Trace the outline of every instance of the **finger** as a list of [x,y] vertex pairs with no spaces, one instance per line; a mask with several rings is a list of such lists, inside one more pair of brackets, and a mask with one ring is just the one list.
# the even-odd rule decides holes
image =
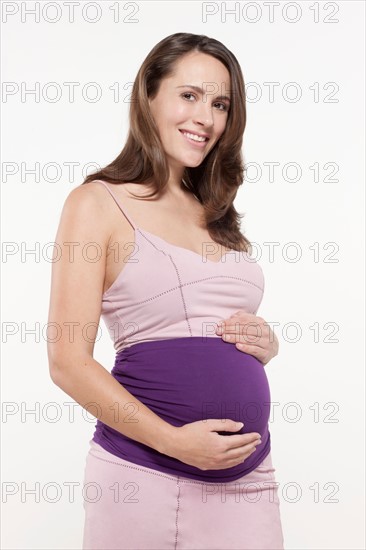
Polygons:
[[248,455],[255,451],[257,448],[261,443],[256,443],[254,444],[249,444],[239,448],[228,450],[225,454],[225,459],[231,459],[235,460],[239,459],[243,459],[243,454]]
[[[220,337],[226,342],[245,346],[251,346],[254,351],[263,350],[258,353],[263,353],[267,351],[266,341],[264,338],[256,339],[245,337],[247,336],[241,336],[235,333],[229,333],[225,332]],[[244,346],[243,348],[238,348],[245,352]],[[249,350],[252,349],[248,347],[245,349]],[[252,353],[252,351],[249,352]]]
[[219,437],[224,437],[227,444],[227,451],[233,449],[242,448],[253,443],[261,440],[260,434],[256,433],[252,434],[252,433],[248,434],[234,435],[227,436],[219,435]]

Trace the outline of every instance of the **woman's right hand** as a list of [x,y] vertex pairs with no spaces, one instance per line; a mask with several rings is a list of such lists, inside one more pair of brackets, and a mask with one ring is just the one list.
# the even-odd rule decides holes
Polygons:
[[220,435],[216,432],[236,432],[241,429],[240,424],[230,419],[207,419],[186,424],[180,427],[175,427],[173,437],[170,442],[170,448],[167,454],[185,463],[196,467],[202,470],[212,469],[217,470],[229,468],[244,462],[255,450],[257,445],[261,443],[261,436],[256,432],[234,435]]

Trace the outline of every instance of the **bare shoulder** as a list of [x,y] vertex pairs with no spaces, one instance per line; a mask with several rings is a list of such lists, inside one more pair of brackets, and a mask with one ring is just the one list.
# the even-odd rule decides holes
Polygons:
[[73,189],[69,194],[67,198],[67,202],[81,206],[96,208],[101,209],[107,202],[105,199],[107,193],[103,185],[102,185],[97,181],[92,181],[88,183],[81,184]]
[[71,236],[94,240],[97,238],[99,243],[106,245],[110,238],[111,233],[113,229],[109,215],[110,210],[110,206],[105,188],[99,183],[95,181],[85,184],[81,184],[70,191],[65,200],[62,210],[59,231],[65,236]]

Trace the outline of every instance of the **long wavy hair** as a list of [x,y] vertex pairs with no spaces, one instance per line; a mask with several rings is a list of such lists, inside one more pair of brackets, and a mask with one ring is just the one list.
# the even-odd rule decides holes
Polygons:
[[176,62],[189,52],[201,52],[212,56],[220,61],[228,70],[231,82],[231,100],[225,130],[218,141],[198,167],[185,167],[182,182],[198,199],[203,206],[207,229],[213,241],[233,250],[251,252],[251,242],[240,232],[240,218],[245,216],[237,212],[233,204],[239,186],[243,183],[244,165],[242,154],[242,144],[246,121],[246,104],[244,80],[239,63],[233,53],[218,40],[202,35],[187,33],[175,33],[158,42],[144,60],[138,72],[133,85],[129,115],[130,128],[126,142],[121,152],[110,164],[93,174],[87,176],[82,185],[98,179],[114,184],[133,183],[143,184],[148,182],[152,187],[152,193],[143,197],[153,197],[166,187],[169,177],[169,167],[157,127],[151,114],[148,100],[154,98],[158,92],[161,81],[174,72]]

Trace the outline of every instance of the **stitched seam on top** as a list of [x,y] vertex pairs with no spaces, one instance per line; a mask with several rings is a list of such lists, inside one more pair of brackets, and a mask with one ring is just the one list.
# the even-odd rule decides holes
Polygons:
[[179,287],[182,300],[186,319],[190,336],[192,336],[192,332],[187,312],[186,304],[183,293],[182,289],[182,285],[180,277],[179,271],[170,254],[169,256],[170,260],[175,268],[179,283]]
[[242,278],[228,275],[215,275],[217,276],[212,276],[194,281],[186,283],[185,282],[183,286],[188,285],[195,284],[195,283],[210,279],[224,277],[222,278],[227,278],[239,280],[247,283],[257,288],[263,292],[264,292],[264,289],[258,285],[252,282]]
[[229,278],[238,280],[249,284],[257,288],[263,292],[263,289],[254,283],[251,282],[239,277],[224,275],[215,275],[217,276],[212,276],[181,284],[177,286],[139,302],[134,302],[133,306],[142,304],[156,299],[168,293],[170,293],[182,288],[185,286],[196,284],[210,279],[221,278]]
[[168,256],[170,260],[173,265],[177,275],[179,283],[179,285],[169,290],[154,296],[140,302],[134,303],[134,305],[140,305],[155,299],[158,297],[173,291],[179,289],[182,300],[184,311],[190,337],[192,336],[192,332],[187,313],[186,305],[182,290],[182,283],[180,277],[179,271],[176,265],[173,260],[171,255],[160,249],[149,239],[148,239],[144,233],[143,233],[137,228],[140,234],[157,250],[161,252],[166,256]]

